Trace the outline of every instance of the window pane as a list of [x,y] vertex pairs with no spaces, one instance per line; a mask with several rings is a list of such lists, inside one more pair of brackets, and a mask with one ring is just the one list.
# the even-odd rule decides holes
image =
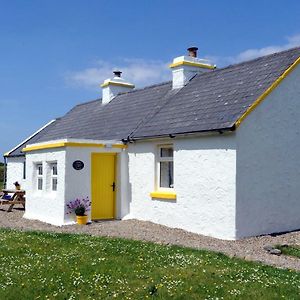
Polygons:
[[53,178],[52,181],[52,189],[53,191],[57,191],[57,178]]
[[57,164],[53,164],[52,167],[52,173],[53,175],[57,175]]
[[173,157],[173,148],[171,147],[169,148],[161,148],[160,151],[160,156],[163,157]]
[[43,186],[43,179],[42,178],[38,178],[38,190],[42,190]]
[[173,170],[173,162],[160,162],[160,187],[171,188],[173,188],[173,175],[174,177]]
[[37,165],[38,175],[42,175],[43,173],[43,169],[42,165]]

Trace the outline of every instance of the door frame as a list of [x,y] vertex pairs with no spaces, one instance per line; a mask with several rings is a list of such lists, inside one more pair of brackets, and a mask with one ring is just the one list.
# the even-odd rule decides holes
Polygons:
[[[115,220],[116,218],[116,202],[117,184],[116,180],[117,176],[116,171],[117,173],[117,153],[115,152],[103,152],[105,153],[99,152],[92,152],[91,155],[91,171],[90,169],[91,175],[91,220]],[[109,155],[114,157],[114,174],[115,190],[113,194],[113,218],[111,219],[93,219],[92,216],[92,205],[93,197],[92,193],[93,189],[93,156],[99,156],[97,155],[109,156]]]

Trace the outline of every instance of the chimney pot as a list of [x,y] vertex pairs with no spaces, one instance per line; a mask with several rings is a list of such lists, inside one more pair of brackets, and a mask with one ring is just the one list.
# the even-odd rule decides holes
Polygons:
[[122,78],[121,77],[122,72],[118,70],[114,70],[116,71],[113,71],[114,76],[115,77],[104,80],[103,84],[101,84],[102,90],[102,104],[106,104],[108,103],[115,97],[120,93],[127,92],[133,89],[134,85],[127,81]]
[[172,88],[175,89],[181,88],[195,75],[215,69],[216,66],[211,64],[209,60],[205,59],[201,59],[197,58],[197,52],[198,48],[194,46],[187,49],[188,55],[184,56],[180,56],[173,59],[173,63],[169,66],[172,70],[173,81],[172,82]]
[[117,77],[121,77],[122,72],[118,70],[114,70],[116,71],[113,71],[113,74]]
[[196,59],[197,55],[197,52],[198,48],[196,47],[190,47],[186,50],[188,50],[188,55],[192,57],[195,57]]

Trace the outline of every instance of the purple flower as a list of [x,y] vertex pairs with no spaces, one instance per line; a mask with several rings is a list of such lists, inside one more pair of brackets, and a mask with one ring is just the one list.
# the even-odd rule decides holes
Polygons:
[[85,212],[90,211],[91,203],[91,202],[88,197],[80,199],[78,198],[74,199],[76,200],[71,200],[70,202],[66,204],[67,210],[67,214],[70,214],[75,213],[75,210],[80,207],[83,207],[85,211]]

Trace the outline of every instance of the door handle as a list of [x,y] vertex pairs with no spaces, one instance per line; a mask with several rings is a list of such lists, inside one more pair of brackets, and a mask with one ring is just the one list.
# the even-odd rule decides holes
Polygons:
[[111,186],[113,190],[114,192],[115,190],[116,185],[114,181],[113,184]]

